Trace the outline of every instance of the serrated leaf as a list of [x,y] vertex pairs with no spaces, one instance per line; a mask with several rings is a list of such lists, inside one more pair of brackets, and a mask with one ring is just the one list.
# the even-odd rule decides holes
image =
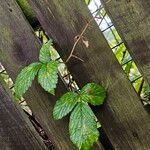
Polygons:
[[58,81],[58,62],[54,61],[50,61],[49,63],[43,64],[40,70],[39,69],[38,77],[38,81],[43,88],[48,92],[52,94],[54,94],[54,90],[56,87],[56,85]]
[[23,95],[26,91],[31,85],[32,84],[32,80],[34,79],[38,72],[41,66],[41,63],[33,63],[23,69],[22,70],[18,76],[17,76],[14,87],[15,88],[15,92],[18,97],[22,97]]
[[86,102],[88,102],[95,106],[98,105],[104,104],[103,103],[106,96],[106,94],[104,88],[97,84],[93,83],[89,83],[85,85],[81,90],[80,95],[80,99],[81,99]]
[[52,42],[50,39],[47,43],[43,44],[43,45],[40,50],[39,57],[40,62],[45,63],[47,63],[51,61],[51,52],[50,52],[52,48],[51,45],[52,47]]
[[53,110],[53,113],[54,119],[58,119],[56,120],[60,119],[65,116],[71,111],[72,111],[72,110],[75,106],[77,102],[77,96],[79,96],[75,93],[71,92],[68,92],[64,94],[60,99],[60,100],[57,101]]
[[81,102],[80,104],[79,102],[73,111],[70,117],[69,127],[70,137],[72,141],[79,149],[80,150],[89,150],[98,139],[99,135],[99,133],[97,129],[97,124],[95,118],[95,116],[91,109],[88,105],[87,103],[83,103]]

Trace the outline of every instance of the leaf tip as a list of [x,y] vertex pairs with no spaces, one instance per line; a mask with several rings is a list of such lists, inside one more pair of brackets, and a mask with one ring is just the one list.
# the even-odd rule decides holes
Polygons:
[[53,89],[48,92],[54,96],[55,96],[55,89]]

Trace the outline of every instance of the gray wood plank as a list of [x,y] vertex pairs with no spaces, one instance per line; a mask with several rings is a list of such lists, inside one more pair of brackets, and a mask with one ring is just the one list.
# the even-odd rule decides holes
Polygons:
[[[21,11],[14,0],[8,0],[6,1],[1,1],[0,6],[0,60],[6,69],[11,78],[14,80],[23,67],[33,62],[38,60],[39,49],[41,45],[37,38],[35,37],[34,33],[29,25],[26,21]],[[55,103],[56,98],[46,93],[40,86],[37,82],[34,82],[32,86],[25,96],[27,103],[33,112],[35,116],[42,126],[50,139],[54,145],[56,149],[64,149],[66,150],[75,149],[75,146],[71,142],[68,135],[68,117],[61,121],[54,121],[52,114],[52,110]],[[58,91],[57,89],[58,93],[65,92],[65,88],[61,82]],[[57,95],[57,99],[60,95]]]
[[[111,142],[115,149],[144,149],[146,150],[150,148],[149,137],[150,139],[150,118],[148,113],[143,107],[136,93],[126,77],[115,57],[95,22],[94,21],[84,35],[89,41],[90,45],[88,49],[81,43],[76,48],[75,54],[84,60],[84,62],[72,58],[67,65],[78,84],[81,87],[88,82],[104,83],[107,82],[108,84],[107,97],[108,95],[107,102],[103,106],[95,108],[96,115],[101,123]],[[65,61],[74,43],[74,37],[80,33],[83,29],[86,24],[91,18],[91,16],[87,7],[81,0],[39,0],[29,0],[29,1],[37,16],[40,22],[47,33],[54,41],[57,49],[61,56]]]
[[27,117],[19,107],[18,105],[14,103],[13,98],[13,97],[10,93],[7,86],[4,83],[0,76],[0,149],[3,150],[15,150],[19,149],[24,150],[47,150],[47,148],[43,142],[40,136],[36,132],[34,128]]
[[[22,68],[27,65],[38,60],[38,55],[41,45],[39,41],[34,34],[34,33],[30,26],[24,17],[22,12],[14,0],[8,0],[6,1],[2,1],[0,5],[0,60],[6,69],[11,78],[14,80]],[[60,121],[56,121],[53,119],[52,112],[56,99],[58,99],[62,93],[66,92],[66,88],[60,79],[56,93],[57,93],[55,97],[45,92],[35,80],[32,87],[28,91],[25,96],[27,103],[47,134],[54,145],[56,149],[65,150],[76,149],[70,140],[69,136],[68,125],[68,119],[67,117]],[[95,145],[94,149],[103,149],[101,144],[99,143]]]
[[150,1],[148,0],[135,0],[137,1],[131,0],[128,1],[124,0],[117,1],[115,0],[111,0],[111,1],[107,3],[107,0],[102,0],[105,7],[116,28],[118,32],[122,38],[125,44],[138,67],[140,71],[149,84],[150,86],[150,30],[149,32],[150,24]]

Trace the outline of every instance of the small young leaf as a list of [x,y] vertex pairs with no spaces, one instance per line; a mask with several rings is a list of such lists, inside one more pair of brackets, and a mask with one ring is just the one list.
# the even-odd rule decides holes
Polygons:
[[52,42],[50,39],[47,43],[43,44],[43,45],[40,50],[39,56],[39,60],[43,63],[48,63],[51,59],[51,55],[50,51],[52,47],[51,48],[52,44]]
[[60,99],[60,100],[57,101],[53,110],[53,115],[56,120],[60,119],[68,114],[73,109],[77,102],[77,94],[72,92],[68,92],[64,94]]
[[88,6],[90,4],[91,0],[85,0],[85,2]]
[[54,94],[54,90],[56,87],[56,85],[58,81],[58,62],[54,61],[50,61],[49,63],[43,64],[40,70],[39,69],[38,77],[38,81],[43,88],[48,92],[52,94]]
[[106,96],[105,90],[100,85],[93,83],[89,83],[85,85],[81,90],[80,95],[81,93],[80,97],[83,101],[88,102],[95,106],[96,105],[104,104],[103,103]]
[[95,119],[95,115],[93,113],[91,109],[88,105],[87,103],[81,103],[83,102],[77,104],[77,105],[73,111],[70,117],[69,127],[70,137],[72,141],[79,149],[80,150],[89,150],[98,139],[99,135],[99,133],[97,129],[97,124]]
[[15,92],[17,97],[19,97],[19,98],[23,96],[23,95],[26,91],[31,85],[32,81],[35,77],[37,75],[39,68],[40,70],[41,64],[42,63],[33,63],[23,69],[22,70],[18,76],[17,76],[14,88],[15,88]]

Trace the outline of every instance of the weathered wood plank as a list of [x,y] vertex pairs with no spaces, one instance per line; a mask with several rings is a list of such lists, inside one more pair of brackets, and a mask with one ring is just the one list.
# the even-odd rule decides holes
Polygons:
[[[0,60],[13,80],[15,79],[17,75],[21,68],[33,62],[38,60],[38,56],[40,45],[40,43],[34,34],[31,28],[23,16],[21,11],[14,0],[9,0],[5,1],[2,1],[0,5]],[[52,114],[52,110],[56,100],[59,96],[67,90],[61,80],[60,81],[56,93],[57,93],[56,97],[50,95],[45,92],[40,86],[37,82],[34,82],[32,87],[29,90],[25,96],[27,103],[38,120],[52,141],[56,149],[65,150],[76,149],[72,143],[69,138],[68,125],[68,117],[60,121],[54,121]],[[94,149],[102,149],[101,143],[98,143]]]
[[0,79],[0,149],[3,150],[9,150],[14,149],[14,150],[18,149],[25,150],[45,150],[47,149],[45,145],[42,141],[41,137],[37,134],[34,128],[27,117],[23,112],[19,106],[14,103],[12,99],[14,99],[13,98],[8,89],[4,84],[2,81],[1,77]]
[[18,4],[22,10],[27,19],[33,28],[36,28],[40,26],[38,21],[30,6],[28,2],[26,1],[28,0],[16,0]]
[[[107,43],[95,22],[94,21],[84,35],[88,39],[90,44],[89,49],[86,49],[84,45],[80,43],[77,47],[75,54],[84,60],[84,62],[72,58],[68,64],[68,66],[74,78],[77,82],[80,87],[89,82],[95,82],[100,83],[105,82],[109,83],[108,88],[108,98],[106,103],[101,107],[97,107],[96,112],[97,116],[115,149],[145,149],[145,150],[150,148],[149,137],[150,139],[150,119],[149,115],[145,110],[140,102],[138,97],[133,88],[126,77]],[[74,37],[80,33],[83,29],[86,24],[91,18],[91,16],[87,7],[81,0],[39,0],[29,0],[30,3],[43,27],[48,34],[56,43],[59,52],[64,60],[65,60],[69,53],[73,45],[74,41]]]
[[114,0],[109,1],[107,4],[107,0],[102,0],[107,11],[107,12],[113,21],[114,24],[117,30],[122,38],[130,53],[144,77],[148,82],[150,86],[150,29],[149,31],[150,25],[150,1],[148,0],[143,1],[139,0],[129,0],[131,1],[123,0],[118,1]]
[[[32,62],[37,61],[38,53],[40,46],[40,44],[38,40],[35,36],[32,30],[29,26],[25,20],[22,13],[17,6],[16,2],[12,0],[7,0],[9,1],[5,1],[1,2],[0,7],[0,43],[0,60],[6,69],[12,79],[15,80],[15,79],[21,68],[27,65]],[[60,149],[63,147],[68,150],[73,146],[68,137],[67,136],[68,132],[67,131],[67,125],[63,123],[63,121],[58,122],[54,121],[53,117],[52,116],[52,109],[55,102],[55,98],[51,96],[50,96],[41,89],[39,85],[35,82],[34,85],[25,96],[27,103],[42,126],[46,132],[56,148]]]

